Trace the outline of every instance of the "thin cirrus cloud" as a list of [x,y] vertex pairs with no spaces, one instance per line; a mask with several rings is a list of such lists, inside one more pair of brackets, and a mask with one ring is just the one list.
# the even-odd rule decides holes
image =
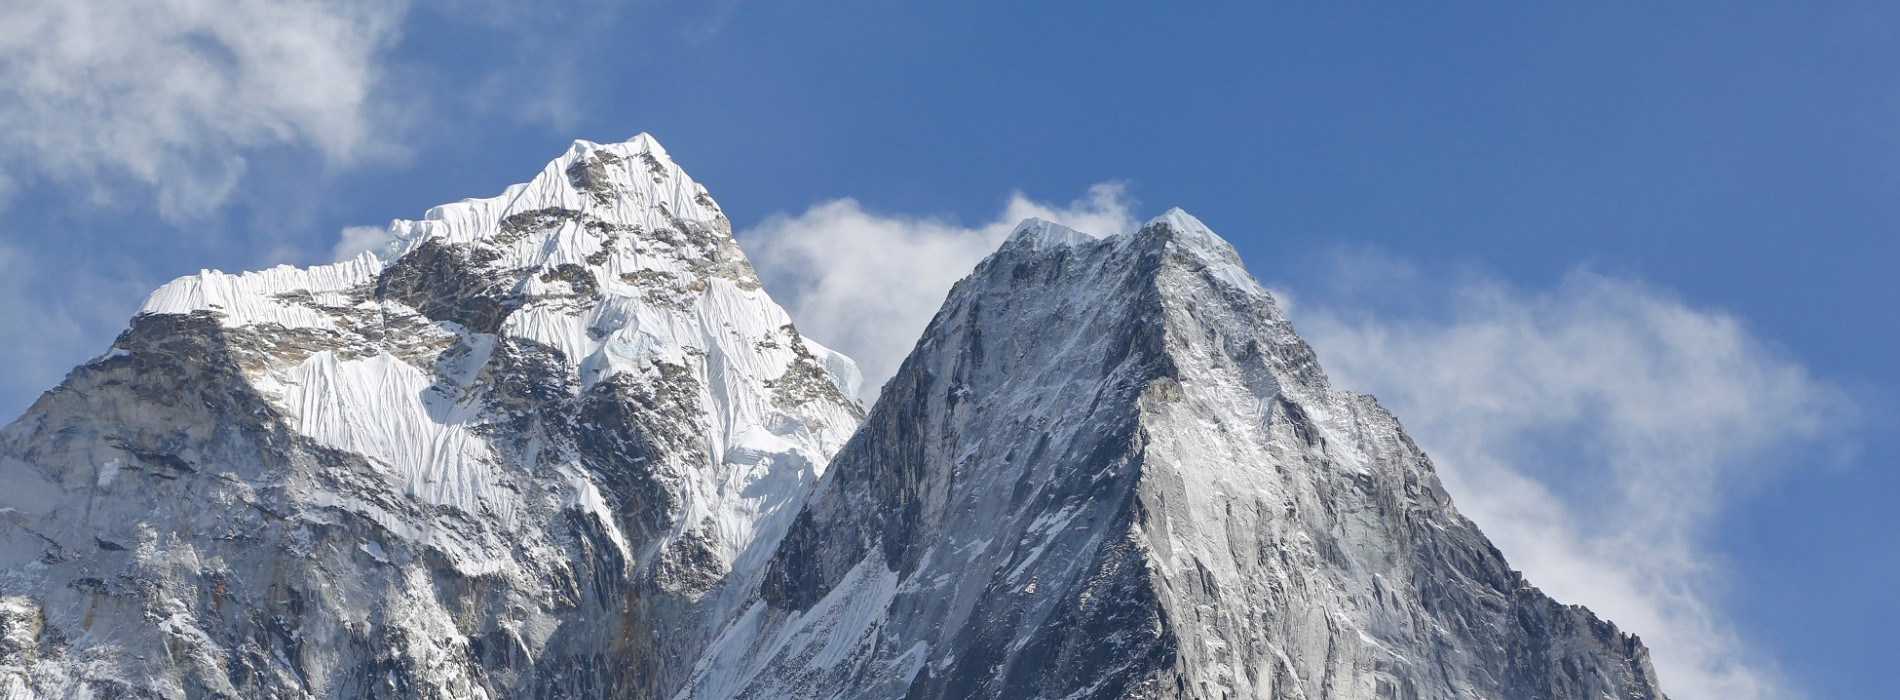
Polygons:
[[[1549,289],[1525,290],[1479,275],[1432,277],[1406,261],[1378,255],[1341,255],[1316,295],[1298,299],[1276,291],[1339,387],[1372,392],[1396,413],[1433,458],[1458,504],[1532,581],[1563,602],[1584,605],[1645,639],[1670,695],[1687,700],[1767,700],[1798,696],[1765,653],[1739,636],[1721,608],[1722,560],[1707,544],[1708,530],[1738,490],[1774,477],[1796,452],[1835,437],[1855,413],[1851,399],[1753,335],[1739,319],[1719,311],[1696,308],[1649,284],[1579,271]],[[895,370],[954,282],[994,249],[1022,218],[1036,216],[1100,234],[1133,230],[1132,204],[1118,185],[1102,185],[1065,207],[1014,196],[997,219],[972,227],[931,218],[871,213],[849,198],[818,204],[797,215],[776,215],[740,235],[763,276],[807,334],[852,356],[864,369],[866,402]]]
[[362,0],[216,2],[209,0],[154,0],[146,3],[105,0],[25,0],[0,5],[0,81],[9,87],[0,97],[0,154],[12,176],[45,176],[103,194],[130,183],[148,193],[161,214],[174,221],[208,214],[226,200],[244,173],[247,152],[272,147],[308,148],[332,163],[350,163],[390,146],[377,140],[375,94],[380,78],[379,54],[395,40],[406,3]]

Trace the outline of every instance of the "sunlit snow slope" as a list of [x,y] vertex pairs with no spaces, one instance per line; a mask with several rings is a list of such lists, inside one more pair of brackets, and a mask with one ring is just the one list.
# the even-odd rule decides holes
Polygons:
[[530,182],[393,223],[382,249],[336,265],[185,277],[160,288],[109,351],[75,371],[0,436],[0,697],[558,697],[656,694],[676,683],[717,621],[755,586],[758,570],[823,467],[859,422],[851,361],[803,338],[761,289],[717,204],[644,134],[622,144],[577,143]]

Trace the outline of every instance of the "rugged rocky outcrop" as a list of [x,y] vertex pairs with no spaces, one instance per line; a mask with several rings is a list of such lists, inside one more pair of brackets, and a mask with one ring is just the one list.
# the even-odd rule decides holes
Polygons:
[[834,451],[859,421],[851,362],[801,337],[762,290],[715,203],[646,136],[621,144],[578,143],[531,182],[392,224],[385,248],[333,266],[185,277],[158,291],[109,352],[79,368],[0,435],[0,637],[0,695],[11,697],[650,697],[668,694],[730,606],[714,593],[734,572],[743,591]]
[[1129,235],[1098,240],[1046,222],[1028,222],[956,288],[780,544],[754,604],[722,634],[682,698],[1439,698],[1662,698],[1642,645],[1583,609],[1557,604],[1529,585],[1452,505],[1425,457],[1374,399],[1331,389],[1315,358],[1226,243],[1178,209]]

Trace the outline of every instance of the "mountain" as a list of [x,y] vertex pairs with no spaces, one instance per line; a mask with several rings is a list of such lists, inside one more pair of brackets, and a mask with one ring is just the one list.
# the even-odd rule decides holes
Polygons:
[[1456,512],[1427,459],[1373,398],[1332,390],[1315,357],[1222,239],[1177,209],[1130,235],[1097,239],[1048,222],[1028,221],[954,290],[850,443],[836,457],[769,564],[760,596],[718,639],[682,698],[1620,698],[1663,698],[1643,646],[1581,608],[1557,604],[1524,581],[1471,523]]
[[1102,238],[1031,220],[959,285],[867,415],[852,400],[859,378],[851,361],[803,337],[763,291],[715,202],[645,135],[621,144],[577,143],[530,182],[393,223],[381,248],[337,265],[186,277],[160,288],[106,353],[76,369],[0,437],[0,698],[893,698],[1662,699],[1643,646],[1584,609],[1556,604],[1525,581],[1451,504],[1425,456],[1373,399],[1331,389],[1314,356],[1221,238],[1176,209],[1132,234]]
[[758,571],[814,481],[860,420],[852,362],[802,337],[765,294],[716,203],[644,134],[622,145],[578,142],[531,181],[496,196],[437,207],[419,221],[395,221],[384,249],[336,265],[185,277],[158,289],[109,351],[76,370],[0,434],[0,694],[9,697],[564,697],[656,694],[669,683],[672,658],[690,659],[732,602],[708,594],[730,574]]

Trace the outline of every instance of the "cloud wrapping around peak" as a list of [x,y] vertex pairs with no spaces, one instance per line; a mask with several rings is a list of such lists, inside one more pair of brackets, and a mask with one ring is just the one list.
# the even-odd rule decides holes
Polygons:
[[1457,504],[1532,582],[1563,603],[1583,605],[1644,639],[1664,687],[1677,700],[1753,700],[1796,696],[1768,660],[1739,637],[1720,607],[1724,565],[1706,544],[1711,526],[1734,496],[1798,464],[1831,459],[1823,446],[1854,418],[1853,401],[1755,337],[1731,314],[1696,308],[1642,283],[1579,271],[1552,289],[1528,291],[1482,276],[1437,280],[1402,261],[1373,257],[1349,259],[1333,277],[1347,287],[1381,286],[1368,296],[1349,294],[1288,304],[1294,322],[1339,387],[1370,392],[1395,413],[1430,456]]
[[777,214],[738,235],[771,292],[791,313],[802,333],[855,359],[865,377],[861,399],[869,403],[897,368],[938,309],[952,285],[998,247],[1020,221],[1033,217],[1057,222],[1086,233],[1109,235],[1131,231],[1140,223],[1132,217],[1132,203],[1121,183],[1103,183],[1092,186],[1082,198],[1063,206],[1034,201],[1019,193],[1013,195],[997,218],[974,227],[937,218],[870,213],[852,198],[822,202],[795,216]]
[[311,149],[329,163],[348,163],[389,146],[377,139],[373,97],[379,81],[378,53],[394,41],[407,4],[401,1],[343,0],[152,0],[140,3],[105,0],[23,0],[0,5],[0,84],[0,155],[10,176],[42,175],[88,188],[101,198],[128,181],[151,191],[162,214],[173,220],[202,216],[225,200],[244,173],[246,150],[284,146]]

